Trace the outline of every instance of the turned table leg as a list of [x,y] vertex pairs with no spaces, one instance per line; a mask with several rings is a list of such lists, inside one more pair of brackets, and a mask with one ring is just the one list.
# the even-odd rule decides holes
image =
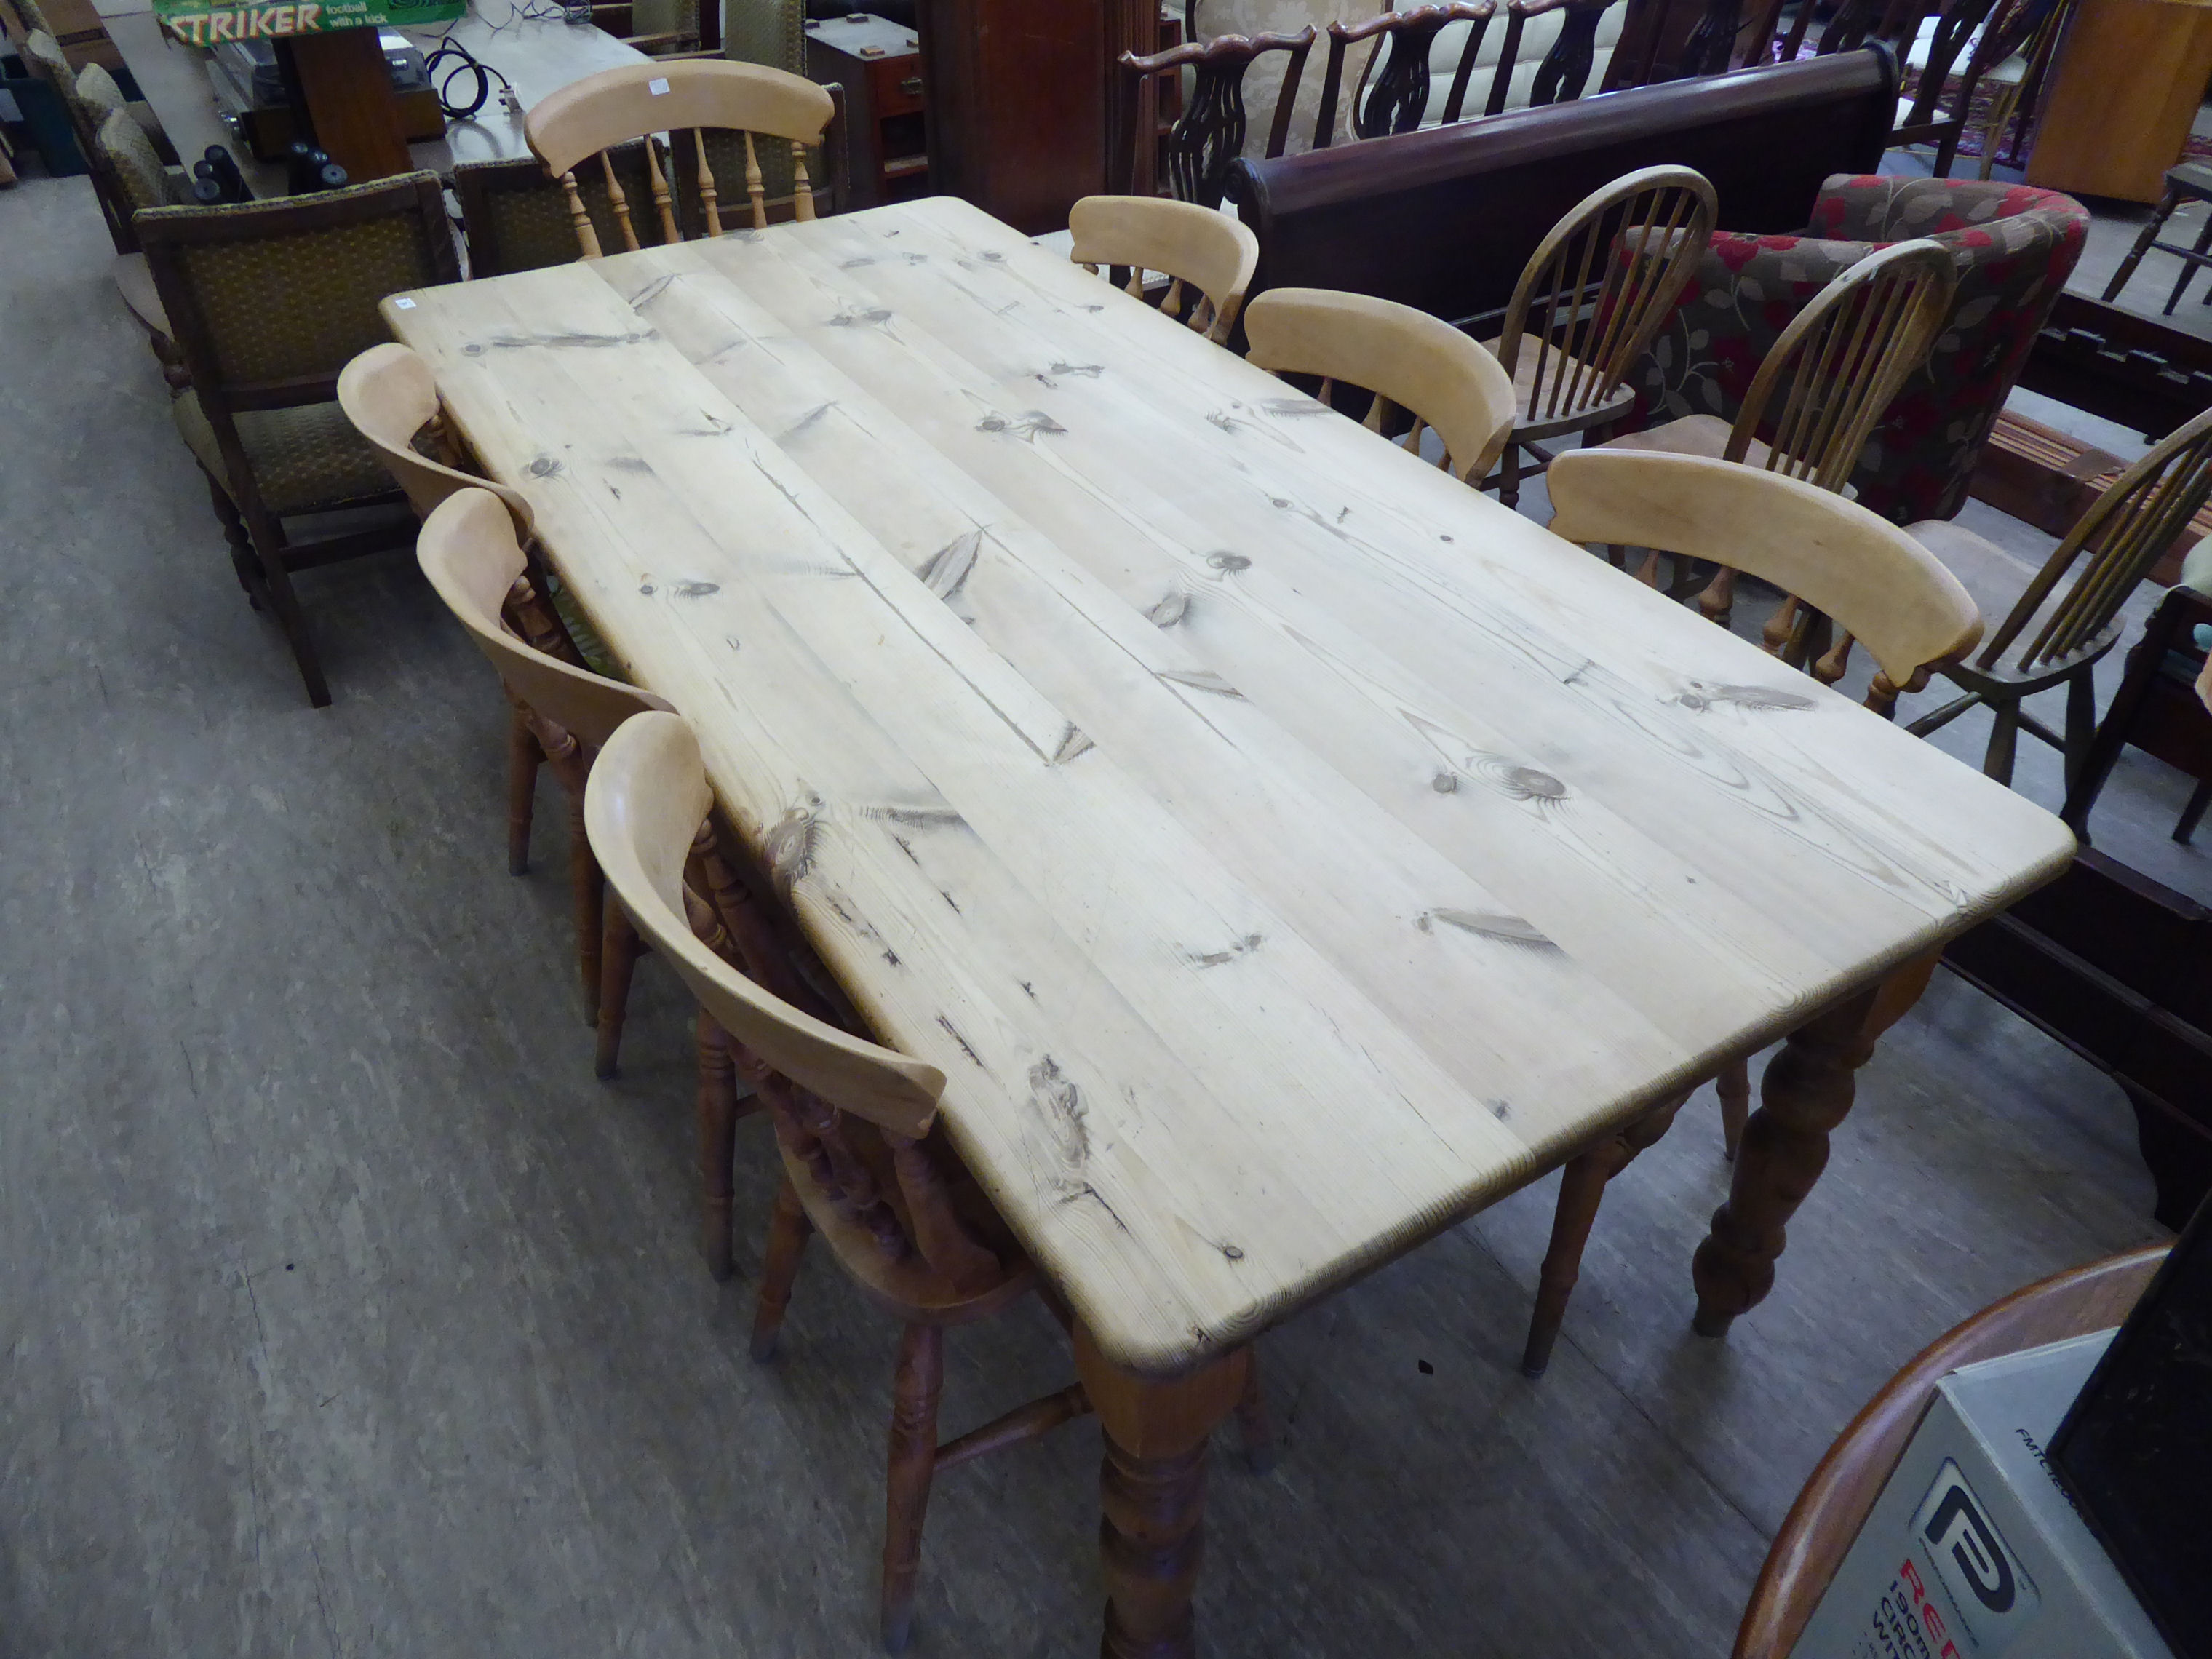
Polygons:
[[1871,1057],[1879,1037],[1915,1006],[1941,960],[1940,949],[1903,965],[1881,981],[1844,1000],[1791,1035],[1767,1066],[1761,1087],[1762,1103],[1743,1129],[1728,1200],[1713,1217],[1710,1233],[1692,1259],[1698,1306],[1692,1326],[1701,1336],[1724,1336],[1735,1317],[1756,1305],[1772,1288],[1775,1262],[1786,1245],[1786,1224],[1811,1189],[1828,1159],[1830,1132],[1847,1115],[1854,1098],[1856,1071]]
[[1243,1399],[1250,1356],[1243,1348],[1185,1376],[1158,1382],[1122,1370],[1103,1358],[1079,1323],[1074,1343],[1079,1374],[1104,1429],[1105,1446],[1101,1476],[1101,1553],[1108,1594],[1101,1654],[1107,1659],[1189,1659],[1196,1651],[1191,1604],[1201,1556],[1205,1462],[1209,1435]]

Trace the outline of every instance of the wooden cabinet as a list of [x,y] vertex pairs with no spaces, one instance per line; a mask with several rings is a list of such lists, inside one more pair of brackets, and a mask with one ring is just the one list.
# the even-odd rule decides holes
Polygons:
[[2026,176],[2029,184],[2081,194],[2149,203],[2161,196],[2163,172],[2179,160],[2212,70],[2212,0],[2085,0],[2062,46],[2051,94],[2038,128]]
[[925,115],[925,84],[916,32],[873,15],[857,14],[845,18],[809,21],[805,33],[808,76],[819,83],[838,83],[844,90],[848,167],[848,205],[859,210],[927,194],[931,180]]
[[1121,141],[1133,144],[1133,93],[1115,60],[1125,50],[1147,54],[1158,47],[1158,0],[922,0],[920,15],[933,189],[967,199],[1028,234],[1063,228],[1074,200],[1108,189],[1109,148]]

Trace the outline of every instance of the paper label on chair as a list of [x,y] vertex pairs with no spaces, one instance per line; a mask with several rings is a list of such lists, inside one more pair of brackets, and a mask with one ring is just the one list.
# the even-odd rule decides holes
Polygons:
[[668,94],[670,88],[669,81],[664,77],[657,77],[648,81],[648,90],[649,95],[658,96]]

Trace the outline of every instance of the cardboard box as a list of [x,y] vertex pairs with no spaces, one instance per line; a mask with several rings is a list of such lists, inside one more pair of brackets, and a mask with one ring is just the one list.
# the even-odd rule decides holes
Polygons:
[[2112,1337],[2109,1331],[1962,1368],[1939,1383],[1935,1400],[1796,1647],[1792,1659],[2173,1659],[2113,1564],[2045,1467],[2044,1449]]

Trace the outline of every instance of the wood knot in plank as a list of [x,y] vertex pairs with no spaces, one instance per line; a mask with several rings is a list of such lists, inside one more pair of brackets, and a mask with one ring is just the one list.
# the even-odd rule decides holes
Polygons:
[[1067,429],[1042,411],[1032,410],[1014,420],[995,413],[985,416],[977,423],[976,431],[991,434],[1006,433],[1025,439],[1031,439],[1039,434],[1065,434]]
[[1187,592],[1178,590],[1164,597],[1144,613],[1148,620],[1163,629],[1173,627],[1185,619],[1191,607],[1191,598]]
[[1243,694],[1233,685],[1212,670],[1188,670],[1170,669],[1158,671],[1158,678],[1189,688],[1230,698],[1241,698]]
[[1439,923],[1476,935],[1522,948],[1540,951],[1555,951],[1559,948],[1555,942],[1524,918],[1504,913],[1479,913],[1449,908],[1439,908],[1423,912],[1414,924],[1424,933],[1433,933],[1435,925]]
[[1513,763],[1499,757],[1486,756],[1478,758],[1474,769],[1482,781],[1513,799],[1553,801],[1565,799],[1569,793],[1562,780],[1535,767]]
[[1264,935],[1255,933],[1245,936],[1231,943],[1226,949],[1201,954],[1190,955],[1186,958],[1197,967],[1203,969],[1224,964],[1253,951],[1264,942]]
[[1030,1107],[1036,1112],[1053,1137],[1055,1152],[1071,1166],[1079,1165],[1088,1158],[1091,1149],[1086,1113],[1077,1085],[1062,1073],[1055,1060],[1048,1054],[1032,1065],[1028,1073]]
[[1722,706],[1731,706],[1754,712],[1778,712],[1809,710],[1816,706],[1815,700],[1808,695],[1790,690],[1745,684],[1709,684],[1693,681],[1673,700],[1685,708],[1695,713]]
[[1205,555],[1205,562],[1208,567],[1224,574],[1236,573],[1250,568],[1252,562],[1249,556],[1227,550],[1218,550]]
[[787,896],[810,872],[818,849],[820,831],[817,815],[821,805],[819,798],[810,796],[805,804],[790,807],[764,837],[764,850],[772,878]]

